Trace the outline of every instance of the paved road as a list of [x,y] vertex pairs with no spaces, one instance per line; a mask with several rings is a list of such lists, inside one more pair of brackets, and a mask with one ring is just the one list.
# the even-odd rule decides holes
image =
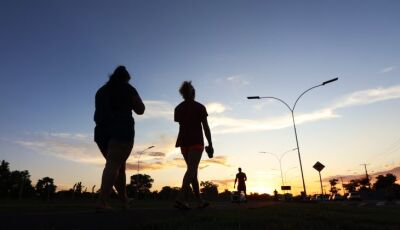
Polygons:
[[162,202],[158,204],[155,202],[147,205],[142,202],[135,207],[124,211],[118,209],[113,213],[102,213],[96,212],[95,206],[91,204],[84,205],[80,204],[73,204],[65,205],[56,203],[54,204],[40,206],[36,205],[27,206],[11,207],[8,212],[3,205],[0,214],[0,229],[101,229],[110,228],[135,229],[152,226],[154,220],[166,222],[170,219],[174,221],[200,214],[204,212],[210,213],[215,212],[224,212],[224,210],[244,210],[257,208],[276,204],[271,202],[253,202],[238,204],[234,204],[227,202],[220,202],[212,203],[207,209],[193,209],[185,211],[175,209],[172,202]]

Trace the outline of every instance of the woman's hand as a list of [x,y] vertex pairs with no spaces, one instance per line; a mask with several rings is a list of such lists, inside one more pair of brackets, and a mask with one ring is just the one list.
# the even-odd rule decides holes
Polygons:
[[212,146],[210,145],[205,147],[205,151],[207,152],[209,158],[213,158],[214,150]]

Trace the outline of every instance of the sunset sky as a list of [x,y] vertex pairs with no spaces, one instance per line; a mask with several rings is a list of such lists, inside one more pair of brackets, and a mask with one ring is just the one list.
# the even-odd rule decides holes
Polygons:
[[[278,161],[273,156],[259,152],[271,152],[279,155],[296,146],[291,117],[288,109],[279,102],[267,100],[247,100],[246,96],[276,96],[292,105],[302,91],[332,78],[339,77],[338,81],[310,91],[299,101],[295,111],[299,141],[308,193],[320,192],[318,173],[312,167],[317,160],[327,166],[322,172],[322,177],[364,175],[364,162],[372,174],[383,172],[400,166],[400,1],[374,1],[370,0],[348,1],[153,1],[63,1],[40,0],[36,1],[0,1],[0,158],[10,162],[12,170],[29,170],[34,184],[40,177],[51,176],[60,189],[67,189],[80,180],[86,186],[99,185],[102,171],[105,161],[93,141],[94,94],[106,82],[110,73],[119,65],[125,65],[132,76],[131,84],[135,86],[145,103],[146,109],[144,116],[136,116],[136,135],[133,153],[128,161],[129,176],[137,171],[137,152],[154,145],[153,149],[141,157],[140,172],[148,174],[155,180],[153,190],[159,190],[164,186],[179,186],[185,169],[179,149],[174,148],[179,125],[173,121],[173,108],[182,101],[178,89],[183,80],[191,80],[196,89],[196,99],[207,107],[216,157],[210,161],[204,153],[199,174],[200,181],[211,180],[220,185],[220,190],[233,188],[233,181],[238,167],[242,167],[248,178],[248,192],[270,192],[281,185]],[[302,188],[297,151],[291,151],[283,158],[282,165],[287,182],[297,194]]]

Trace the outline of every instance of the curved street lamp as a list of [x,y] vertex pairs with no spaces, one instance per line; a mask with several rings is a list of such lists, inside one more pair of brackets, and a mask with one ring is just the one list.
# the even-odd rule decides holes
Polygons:
[[261,152],[259,153],[269,154],[273,156],[277,159],[279,163],[281,176],[282,183],[283,187],[285,185],[283,176],[282,165],[282,160],[284,156],[288,153],[297,149],[298,148],[294,148],[289,150],[288,150],[281,154],[280,156],[274,153],[268,152]]
[[292,170],[297,168],[297,166],[290,168],[285,171],[284,173],[285,183],[288,183],[287,176],[288,172]]
[[138,152],[138,161],[136,162],[138,162],[137,166],[138,164],[137,169],[137,179],[136,184],[138,199],[139,197],[139,172],[140,156],[146,151],[150,149],[156,147],[154,146],[151,146],[147,147],[147,148],[143,150]]
[[303,187],[304,196],[307,196],[306,188],[305,184],[303,171],[301,157],[299,145],[298,140],[296,127],[294,115],[294,111],[297,104],[299,100],[304,94],[313,89],[333,82],[338,80],[338,78],[334,78],[329,80],[328,80],[318,85],[312,87],[306,90],[302,93],[300,95],[296,100],[293,106],[294,107],[290,107],[288,103],[287,103],[283,100],[279,98],[270,96],[265,97],[255,96],[248,96],[247,99],[265,99],[263,98],[277,100],[284,104],[290,111],[291,112],[294,130],[297,147],[299,161],[301,172]]

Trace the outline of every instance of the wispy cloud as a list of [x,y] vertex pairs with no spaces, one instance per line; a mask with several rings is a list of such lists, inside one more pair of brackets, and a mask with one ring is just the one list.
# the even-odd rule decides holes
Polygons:
[[[93,141],[93,136],[88,134],[57,133],[51,133],[42,132],[38,133],[32,133],[20,140],[15,141],[13,142],[39,154],[48,155],[72,161],[99,165],[104,163],[104,158]],[[155,145],[158,151],[152,151],[144,152],[141,156],[142,160],[158,160],[163,159],[175,151],[174,145],[175,137],[169,136],[161,135],[151,143]],[[151,145],[148,143],[142,143],[135,146],[130,158],[134,160],[137,156],[137,153]]]
[[225,112],[228,108],[224,105],[222,103],[214,102],[213,103],[209,103],[205,105],[206,108],[208,113],[211,114],[219,114]]
[[[396,99],[400,99],[400,85],[386,88],[381,87],[377,88],[359,91],[351,93],[340,98],[330,106],[312,112],[296,114],[296,124],[302,124],[341,117],[337,110],[345,108],[370,104],[378,102]],[[223,114],[218,114],[210,117],[209,120],[210,125],[213,129],[214,133],[218,134],[229,133],[238,133],[260,131],[281,129],[291,127],[292,123],[290,115],[275,117],[274,118],[248,119],[230,117]]]
[[[232,133],[238,133],[260,131],[270,130],[274,130],[286,128],[292,126],[291,118],[289,115],[272,118],[260,119],[248,119],[234,118],[226,116],[218,116],[210,117],[209,120],[210,125],[213,129],[213,133],[219,134]],[[301,124],[314,121],[334,118],[339,116],[332,111],[328,109],[323,110],[315,111],[314,112],[301,114],[296,115],[296,123]]]
[[234,180],[234,178],[231,178],[227,179],[218,179],[212,180],[210,181],[218,185],[218,190],[221,192],[226,189],[228,189],[228,190],[233,188]]
[[[167,158],[163,160],[155,160],[143,161],[139,161],[139,170],[142,171],[150,171],[163,169],[170,168],[186,168],[186,164],[183,158],[184,157],[177,157]],[[202,160],[200,163],[199,168],[199,169],[203,169],[212,165],[230,167],[227,156],[217,156],[211,159]],[[133,160],[128,162],[127,163],[127,170],[137,170],[138,168],[138,162]]]
[[147,119],[162,118],[173,121],[173,116],[174,108],[171,103],[165,101],[149,100],[142,102],[146,105],[146,109],[145,113],[141,116],[136,116],[136,119],[139,120]]
[[[13,141],[15,143],[33,151],[39,154],[44,154],[76,162],[102,166],[105,161],[102,155],[95,144],[91,135],[64,133],[50,133],[43,132],[39,133],[32,133],[23,140]],[[141,152],[150,145],[143,144],[133,147],[140,150],[133,152],[127,162],[127,170],[137,170],[138,166],[138,152],[140,152],[140,159],[139,163],[141,171],[150,171],[168,168],[185,168],[186,164],[183,158],[176,154],[176,150],[174,144],[175,138],[164,136],[162,136],[157,140],[153,142],[160,151],[155,151]],[[229,166],[228,159],[226,156],[219,155],[211,159],[202,160],[199,166],[200,170],[212,165]]]
[[247,78],[242,75],[232,75],[230,76],[229,76],[221,78],[217,78],[215,82],[218,84],[228,85],[234,88],[240,88],[245,86],[250,85],[249,79],[248,81]]
[[377,102],[400,98],[400,85],[396,85],[398,86],[394,86],[386,88],[381,87],[377,88],[359,91],[346,95],[337,101],[334,105],[329,108],[333,110],[348,107],[363,105],[371,104]]
[[240,75],[232,75],[234,76],[230,76],[226,78],[227,81],[236,86],[243,86],[248,85],[251,83],[242,76]]
[[49,155],[77,162],[92,163],[96,164],[102,161],[103,157],[97,148],[93,143],[91,135],[81,134],[57,133],[48,133],[43,132],[31,134],[29,138],[22,140],[18,140],[13,143],[15,143],[25,147],[34,151],[41,154]]
[[380,73],[384,74],[387,73],[394,71],[397,67],[395,66],[390,66],[388,67],[387,67],[381,70]]
[[[27,137],[13,142],[39,153],[49,155],[73,161],[95,164],[103,164],[104,160],[102,156],[93,141],[93,135],[89,134],[75,133],[29,133]],[[270,118],[254,119],[237,118],[229,116],[225,114],[227,107],[221,103],[211,103],[206,105],[212,114],[209,118],[209,123],[214,134],[240,133],[281,129],[292,126],[291,117],[287,115]],[[400,99],[400,85],[384,88],[382,87],[354,92],[340,98],[330,106],[312,112],[296,114],[296,123],[301,124],[340,117],[338,110],[345,108],[370,104],[383,101],[396,99]],[[149,151],[144,153],[141,157],[143,169],[154,170],[169,167],[186,167],[182,158],[170,159],[177,151],[174,145],[176,139],[175,135],[161,135],[150,143],[143,142],[139,144],[135,144],[134,149],[129,162],[130,168],[134,168],[137,153],[151,145],[156,145],[155,151]],[[160,101],[152,101],[148,107],[154,111],[153,118],[171,119],[173,111],[171,103]],[[202,161],[201,169],[210,165],[216,165],[229,166],[226,157],[218,156],[212,159]]]

